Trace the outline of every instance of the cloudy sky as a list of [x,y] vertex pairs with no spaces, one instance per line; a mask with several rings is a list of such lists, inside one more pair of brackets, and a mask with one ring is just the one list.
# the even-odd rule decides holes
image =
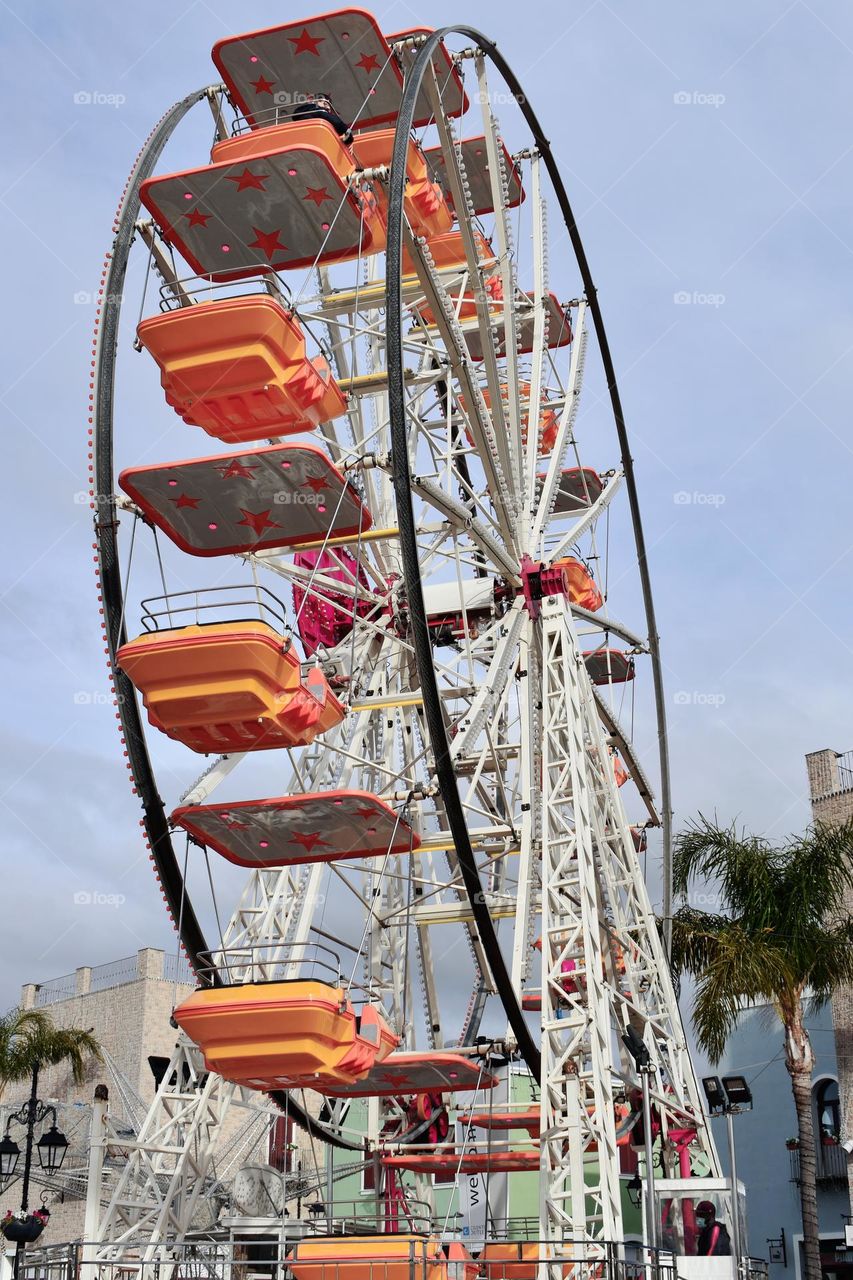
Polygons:
[[[703,810],[781,837],[809,821],[803,753],[823,747],[853,748],[850,660],[851,321],[853,14],[843,0],[731,3],[702,8],[673,0],[578,0],[518,5],[503,0],[429,1],[421,9],[394,2],[374,10],[385,30],[465,18],[495,37],[527,88],[561,162],[599,288],[633,438],[665,659],[677,819]],[[2,473],[4,522],[0,821],[4,863],[2,1004],[11,1004],[22,981],[39,981],[128,954],[145,945],[174,946],[139,839],[136,805],[126,784],[100,642],[85,484],[85,408],[95,294],[118,197],[137,150],[162,112],[186,91],[215,80],[209,49],[222,35],[298,16],[294,7],[249,1],[235,14],[220,3],[150,0],[144,5],[3,2],[5,142],[0,177],[7,301],[0,381],[8,459]]]

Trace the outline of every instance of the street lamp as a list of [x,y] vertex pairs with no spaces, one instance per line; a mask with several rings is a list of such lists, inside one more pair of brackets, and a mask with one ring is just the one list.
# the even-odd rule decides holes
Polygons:
[[[13,1121],[26,1129],[25,1157],[22,1178],[21,1210],[24,1215],[28,1210],[29,1189],[33,1149],[36,1145],[40,1167],[50,1174],[58,1172],[64,1160],[68,1146],[68,1139],[57,1127],[57,1114],[55,1106],[43,1103],[37,1096],[39,1071],[39,1063],[33,1067],[30,1097],[18,1111],[9,1115],[5,1134],[0,1144],[0,1177],[7,1178],[14,1174],[20,1154],[18,1146],[10,1136],[9,1129]],[[16,1245],[13,1272],[14,1280],[18,1280],[26,1242],[19,1240]],[[48,1117],[52,1118],[50,1127],[35,1144],[34,1133],[36,1126],[42,1124]]]
[[656,1070],[648,1048],[644,1041],[634,1028],[629,1024],[621,1038],[633,1058],[640,1077],[642,1093],[647,1209],[647,1229],[648,1245],[650,1249],[656,1250],[658,1236],[654,1186],[653,1141],[649,1078]]
[[637,1170],[628,1182],[626,1186],[626,1190],[631,1204],[636,1208],[640,1208],[642,1203],[642,1192],[643,1188],[641,1179]]
[[65,1135],[56,1127],[54,1109],[54,1121],[49,1130],[40,1137],[37,1144],[37,1151],[40,1165],[47,1172],[51,1174],[58,1172],[62,1164],[68,1149],[68,1141]]
[[20,1156],[20,1149],[7,1132],[0,1143],[0,1182],[5,1182],[13,1176]]
[[737,1268],[741,1266],[744,1248],[742,1237],[737,1184],[737,1171],[733,1116],[753,1109],[753,1095],[744,1075],[735,1074],[721,1077],[714,1076],[703,1078],[702,1083],[711,1116],[726,1115],[732,1191],[732,1230],[734,1251]]

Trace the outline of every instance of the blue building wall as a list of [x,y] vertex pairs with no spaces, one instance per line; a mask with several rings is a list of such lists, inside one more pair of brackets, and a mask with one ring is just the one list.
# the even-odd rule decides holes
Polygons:
[[[758,1008],[744,1011],[721,1061],[712,1068],[697,1055],[695,1059],[699,1075],[741,1073],[747,1078],[754,1096],[754,1110],[733,1117],[738,1176],[746,1187],[749,1249],[752,1256],[768,1258],[767,1239],[779,1237],[783,1227],[787,1240],[787,1267],[770,1265],[770,1280],[797,1280],[795,1238],[802,1233],[798,1187],[792,1180],[792,1158],[784,1143],[798,1132],[789,1075],[783,1061],[783,1032],[773,1009]],[[809,1011],[806,1022],[816,1056],[815,1083],[823,1077],[838,1078],[830,1008]],[[844,1238],[844,1217],[851,1210],[846,1186],[818,1185],[818,1208],[821,1236]],[[724,1169],[728,1175],[726,1120],[722,1118],[711,1121]],[[843,1169],[847,1158],[842,1148],[834,1148],[825,1162]],[[821,1243],[830,1252],[830,1240]]]

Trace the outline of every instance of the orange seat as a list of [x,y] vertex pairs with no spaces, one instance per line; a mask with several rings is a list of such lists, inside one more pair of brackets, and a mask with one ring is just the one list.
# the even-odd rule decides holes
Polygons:
[[365,1005],[359,1017],[342,989],[317,980],[300,980],[203,989],[195,992],[175,1009],[174,1019],[202,1050],[207,1068],[228,1080],[257,1089],[304,1087],[320,1089],[326,1084],[347,1084],[362,1078],[374,1063],[386,1058],[399,1042],[377,1007]]
[[394,1232],[383,1235],[310,1239],[301,1240],[292,1246],[288,1258],[289,1268],[297,1280],[447,1280],[447,1261],[439,1240]]
[[160,366],[162,383],[167,401],[186,423],[202,427],[209,434],[230,443],[301,432],[345,413],[347,401],[322,357],[307,358],[302,326],[270,296],[249,296],[209,302],[147,318],[139,324],[138,337]]
[[[431,240],[450,231],[454,221],[454,215],[446,200],[441,186],[431,178],[420,144],[409,138],[406,167],[407,182],[404,195],[404,209],[414,234]],[[364,168],[377,168],[391,164],[395,132],[393,128],[358,134],[353,142],[353,150],[360,166]]]
[[[557,437],[559,426],[559,415],[556,410],[543,404],[540,409],[540,439],[539,452],[540,456],[549,454],[552,450]],[[522,440],[526,445],[529,414],[529,405],[530,385],[526,382],[519,382],[519,390],[521,409],[521,426]],[[490,393],[487,387],[482,387],[482,394],[487,407],[491,407]],[[505,405],[508,399],[508,389],[502,384],[501,389],[501,397]],[[469,442],[473,444],[473,439],[466,427],[466,436]],[[462,408],[466,407],[464,397],[459,397]]]
[[[452,231],[431,238],[428,247],[435,266],[439,270],[454,267],[464,267],[466,263],[465,249],[460,231]],[[475,241],[479,258],[482,263],[493,263],[497,260],[493,250],[486,238],[480,232],[475,232]],[[402,257],[402,268],[404,276],[415,274],[415,266],[408,252],[404,246]]]
[[566,593],[571,603],[576,604],[592,612],[599,610],[604,604],[603,598],[594,580],[582,562],[573,557],[567,557],[555,561],[551,568],[562,567],[567,585]]
[[538,1263],[542,1248],[536,1241],[511,1241],[507,1242],[488,1242],[484,1244],[480,1256],[480,1260],[486,1280],[536,1280]]
[[117,662],[142,695],[152,725],[172,738],[201,753],[241,751],[308,745],[317,736],[341,722],[345,713],[318,667],[302,677],[299,658],[290,642],[264,622],[250,621],[197,626],[144,634],[119,648]]

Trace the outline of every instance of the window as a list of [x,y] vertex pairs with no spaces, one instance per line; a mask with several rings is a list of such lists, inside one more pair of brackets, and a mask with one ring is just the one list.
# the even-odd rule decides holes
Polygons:
[[818,1132],[821,1141],[826,1141],[830,1143],[837,1143],[840,1136],[840,1108],[838,1084],[836,1080],[827,1078],[818,1082],[815,1088],[815,1096]]

